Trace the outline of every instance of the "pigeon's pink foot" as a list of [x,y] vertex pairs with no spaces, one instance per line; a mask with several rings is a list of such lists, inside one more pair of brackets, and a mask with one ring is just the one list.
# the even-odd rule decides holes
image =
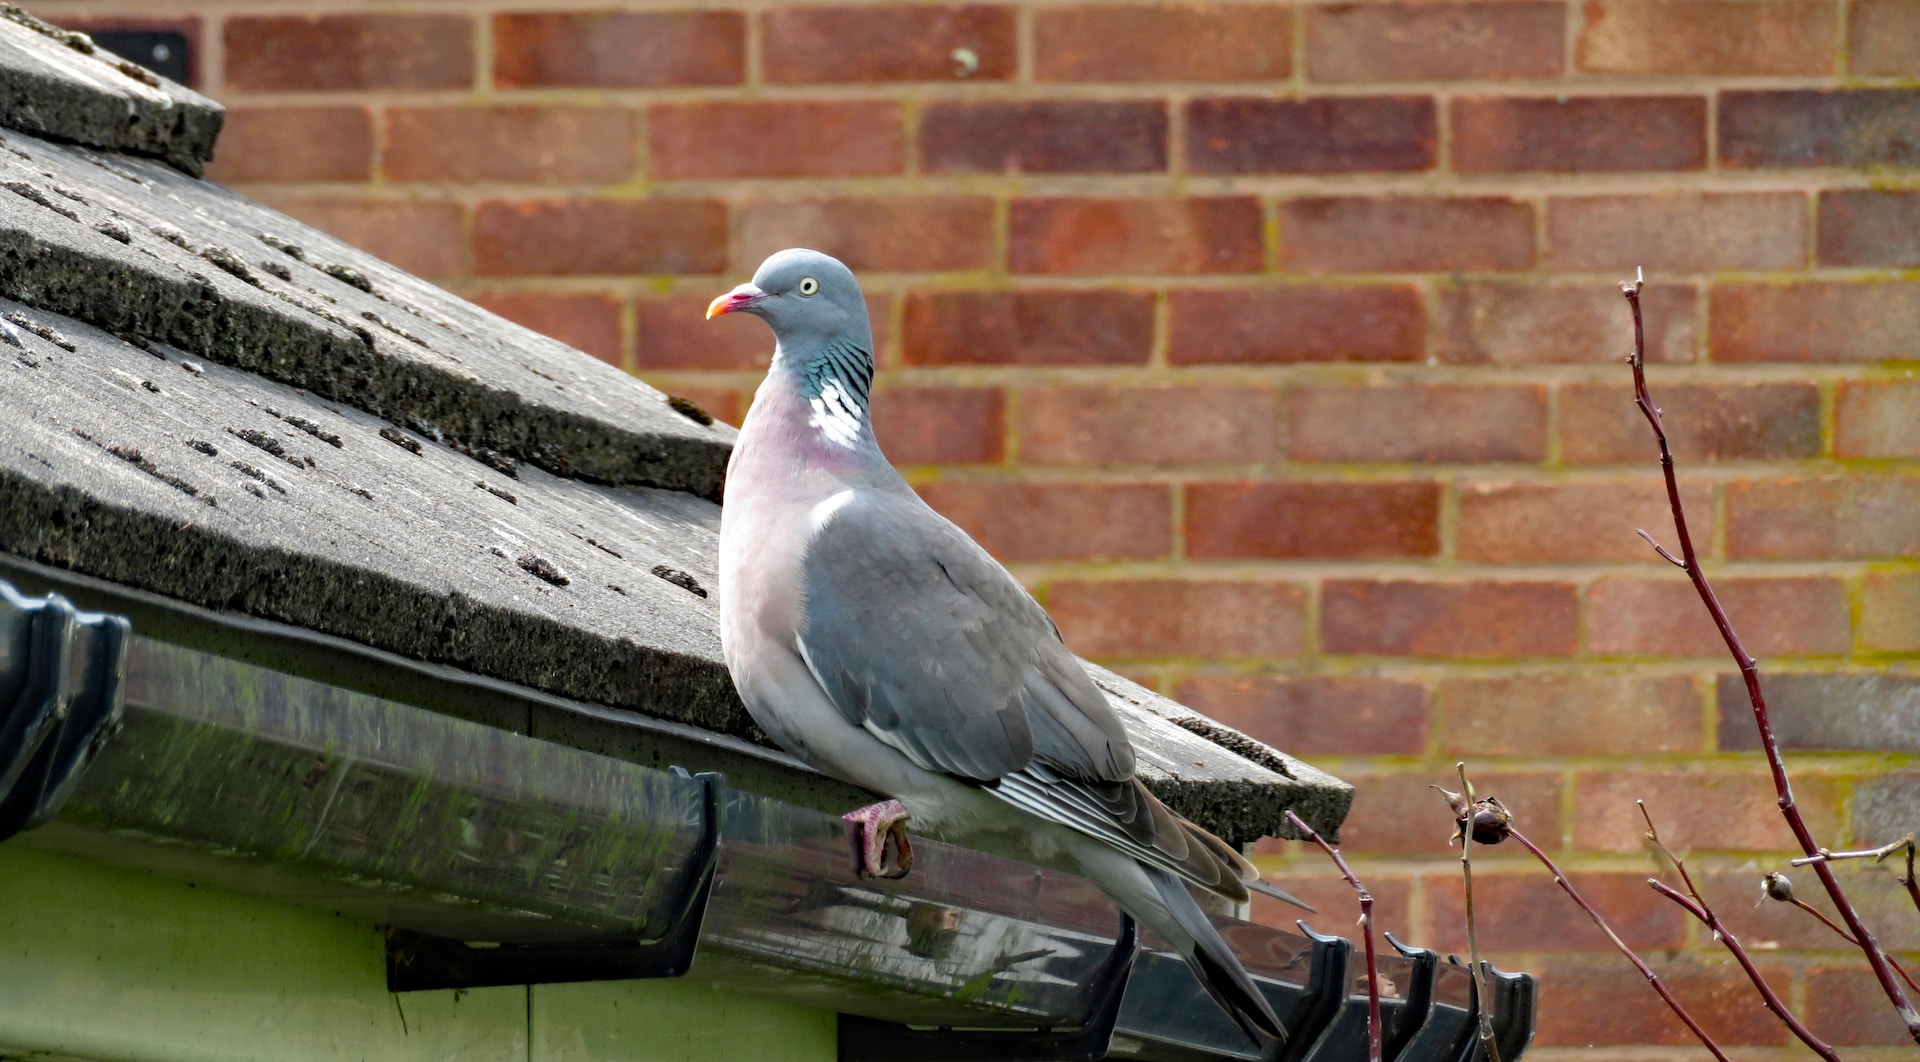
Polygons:
[[[858,872],[862,878],[902,879],[913,867],[913,854],[904,825],[911,815],[899,800],[887,800],[844,814],[842,819],[859,827],[855,840]],[[892,838],[897,859],[892,867],[887,866],[885,855],[886,841]]]

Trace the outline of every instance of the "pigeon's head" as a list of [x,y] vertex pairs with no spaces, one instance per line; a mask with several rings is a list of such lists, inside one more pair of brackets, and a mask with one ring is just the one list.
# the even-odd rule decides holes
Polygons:
[[871,344],[866,305],[853,272],[835,258],[814,250],[795,248],[778,252],[764,261],[750,282],[742,284],[709,304],[707,318],[735,312],[752,314],[766,320],[783,348],[792,352],[810,351],[838,340],[849,340],[870,350]]

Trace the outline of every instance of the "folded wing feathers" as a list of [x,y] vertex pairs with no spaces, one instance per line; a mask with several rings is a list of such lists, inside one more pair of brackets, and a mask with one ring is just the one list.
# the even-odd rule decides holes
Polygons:
[[1010,574],[961,531],[908,493],[900,498],[863,492],[817,529],[804,558],[806,626],[796,637],[797,648],[816,681],[852,724],[863,727],[922,766],[981,784],[1016,807],[1110,843],[1139,860],[1238,901],[1247,899],[1246,881],[1258,878],[1251,865],[1214,836],[1172,813],[1134,778],[1134,752],[1118,716],[1061,640],[1050,618]]

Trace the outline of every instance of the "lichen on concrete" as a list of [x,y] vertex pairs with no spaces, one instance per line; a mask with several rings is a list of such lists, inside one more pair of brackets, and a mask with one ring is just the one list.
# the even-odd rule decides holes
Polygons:
[[0,125],[43,137],[161,159],[197,177],[210,159],[225,116],[221,105],[94,47],[84,35],[51,27],[10,5],[0,8]]
[[[667,397],[611,366],[493,316],[339,242],[220,188],[134,158],[103,159],[79,150],[22,139],[0,154],[0,178],[35,193],[0,196],[0,295],[86,321],[125,338],[159,343],[305,389],[468,451],[494,453],[562,475],[608,483],[658,486],[717,499],[734,430],[723,425],[698,423],[670,405]],[[54,186],[74,191],[79,199],[54,198]]]

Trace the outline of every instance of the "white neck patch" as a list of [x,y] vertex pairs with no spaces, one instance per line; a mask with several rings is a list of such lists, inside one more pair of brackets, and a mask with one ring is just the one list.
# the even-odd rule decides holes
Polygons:
[[819,396],[809,400],[812,412],[809,422],[830,442],[843,448],[853,449],[859,437],[864,419],[864,411],[838,380],[829,378],[821,384]]

